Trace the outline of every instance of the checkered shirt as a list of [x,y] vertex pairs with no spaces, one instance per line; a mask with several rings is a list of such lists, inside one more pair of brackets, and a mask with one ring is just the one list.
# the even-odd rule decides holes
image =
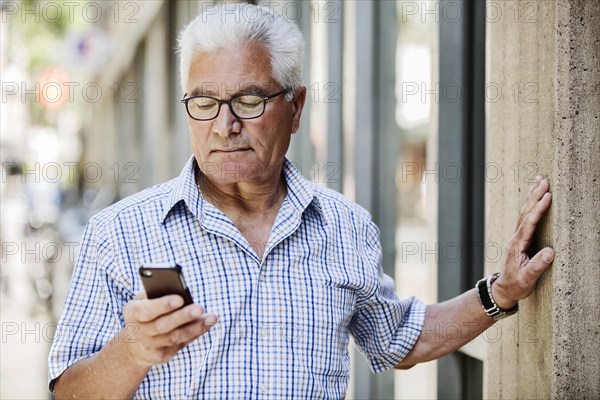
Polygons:
[[137,271],[142,264],[175,263],[180,264],[194,300],[218,316],[218,323],[208,332],[181,350],[167,363],[154,366],[138,388],[134,398],[155,399],[284,399],[344,398],[350,375],[349,340],[351,334],[375,373],[398,364],[412,348],[420,333],[424,317],[424,304],[413,297],[401,301],[395,294],[393,280],[382,272],[379,232],[364,209],[335,192],[307,181],[287,159],[283,171],[288,190],[275,221],[262,260],[229,219],[218,209],[199,195],[194,178],[195,161],[192,156],[178,178],[142,191],[113,205],[91,218],[87,226],[66,302],[49,356],[49,385],[72,364],[97,352],[124,326],[123,307],[143,288]]

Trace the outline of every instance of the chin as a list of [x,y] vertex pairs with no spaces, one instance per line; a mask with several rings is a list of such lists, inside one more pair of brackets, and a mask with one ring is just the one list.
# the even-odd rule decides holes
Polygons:
[[224,161],[209,163],[205,163],[204,174],[224,183],[232,183],[245,182],[260,181],[263,176],[266,172],[265,166],[256,162],[244,161],[224,160]]

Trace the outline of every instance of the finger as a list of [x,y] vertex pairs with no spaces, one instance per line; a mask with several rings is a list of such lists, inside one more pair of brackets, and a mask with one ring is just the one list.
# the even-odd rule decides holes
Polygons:
[[536,183],[530,189],[530,194],[524,205],[523,205],[517,225],[518,227],[522,222],[522,221],[544,195],[548,191],[549,187],[549,183],[547,179],[541,179],[538,183],[536,177]]
[[204,314],[204,310],[202,306],[196,304],[192,304],[174,312],[162,316],[152,321],[149,327],[148,327],[150,335],[161,335],[173,331],[181,326],[191,322],[202,316]]
[[206,326],[211,327],[217,322],[217,316],[214,314],[210,313],[204,315],[204,322]]
[[547,211],[551,203],[551,193],[547,192],[533,208],[523,219],[516,232],[517,243],[521,249],[525,249],[529,244],[537,226],[544,213]]
[[532,286],[536,282],[539,277],[551,264],[554,259],[555,255],[554,250],[550,247],[546,247],[539,251],[526,265],[524,269],[524,273],[526,277],[527,281],[532,282]]
[[194,322],[184,327],[184,341],[186,344],[209,332],[212,327],[217,321],[217,317],[213,314],[205,314]]
[[541,175],[537,175],[534,180],[533,184],[530,187],[528,193],[529,193],[528,196],[531,196],[533,190],[539,186],[539,184],[543,178]]
[[181,348],[209,331],[214,324],[209,324],[205,321],[208,319],[216,321],[216,316],[210,314],[198,318],[166,334],[160,336],[165,346],[175,346]]
[[127,304],[130,304],[129,311],[130,315],[138,322],[149,322],[163,315],[170,313],[183,305],[183,300],[181,296],[175,295],[169,295],[154,299],[133,300]]

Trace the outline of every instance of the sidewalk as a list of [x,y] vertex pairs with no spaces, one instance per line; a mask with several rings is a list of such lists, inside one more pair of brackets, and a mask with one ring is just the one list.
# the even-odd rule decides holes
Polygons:
[[[21,254],[9,256],[3,254],[1,269],[2,281],[0,292],[0,399],[50,399],[51,395],[47,389],[47,358],[56,325],[52,321],[49,313],[35,310],[36,294],[31,282],[29,265],[22,262]],[[4,196],[2,207],[2,243],[23,243],[28,239],[23,236],[24,209],[18,197]]]
[[[47,388],[47,357],[56,324],[55,326],[47,315],[40,314],[33,316],[29,316],[23,303],[2,293],[0,300],[1,339],[0,346],[0,399],[50,399],[50,394]],[[14,290],[16,284],[27,283],[18,281],[13,273],[11,285]],[[20,269],[25,272],[25,268]]]

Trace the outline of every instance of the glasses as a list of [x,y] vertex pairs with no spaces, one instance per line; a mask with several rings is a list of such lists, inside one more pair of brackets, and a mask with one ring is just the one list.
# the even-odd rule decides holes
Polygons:
[[288,88],[271,95],[251,94],[239,94],[234,96],[228,100],[222,100],[209,96],[194,96],[186,98],[187,92],[181,102],[185,104],[188,115],[193,119],[201,121],[211,120],[218,117],[222,104],[227,104],[230,110],[235,117],[239,119],[252,119],[260,117],[265,111],[267,101],[288,92]]

